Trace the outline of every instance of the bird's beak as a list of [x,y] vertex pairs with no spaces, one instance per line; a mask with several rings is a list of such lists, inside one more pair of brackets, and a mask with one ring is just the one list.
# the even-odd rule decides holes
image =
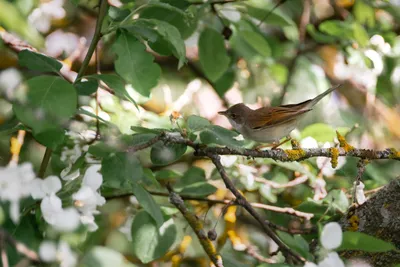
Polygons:
[[218,114],[226,116],[227,112],[228,111],[219,111]]

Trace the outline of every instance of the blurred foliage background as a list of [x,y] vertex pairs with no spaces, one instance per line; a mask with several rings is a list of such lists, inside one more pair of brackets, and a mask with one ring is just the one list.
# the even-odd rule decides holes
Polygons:
[[[400,39],[398,35],[400,18],[400,1],[336,0],[293,0],[281,1],[261,0],[204,2],[193,0],[159,0],[185,12],[185,17],[163,7],[146,7],[146,0],[110,0],[106,21],[121,22],[134,8],[143,7],[138,16],[166,21],[178,29],[186,48],[186,61],[179,70],[177,61],[166,41],[147,43],[147,51],[152,54],[161,68],[161,77],[149,92],[139,92],[129,85],[125,89],[140,107],[138,111],[132,102],[121,99],[100,87],[95,98],[91,91],[79,95],[79,107],[93,113],[99,106],[99,117],[117,127],[111,127],[102,122],[100,126],[101,137],[111,141],[115,133],[132,134],[131,125],[149,128],[172,128],[170,118],[171,112],[178,112],[184,118],[177,121],[184,127],[184,119],[193,114],[203,117],[215,124],[227,128],[231,127],[227,120],[216,113],[242,101],[254,108],[269,105],[297,103],[313,97],[335,84],[342,83],[342,87],[315,107],[291,134],[305,148],[335,144],[336,130],[346,135],[348,142],[357,148],[380,149],[400,147]],[[285,163],[260,159],[254,160],[232,156],[223,159],[234,182],[250,201],[285,207],[291,207],[316,214],[315,220],[326,220],[335,215],[341,215],[348,208],[352,185],[357,173],[356,160],[351,158],[341,159],[338,168],[332,169],[328,160],[317,158],[299,162]],[[99,2],[93,0],[51,1],[25,0],[0,0],[0,24],[5,30],[18,36],[43,53],[62,61],[67,69],[78,71],[86,54],[94,30]],[[266,255],[267,240],[258,227],[241,210],[231,210],[226,214],[233,214],[233,226],[229,225],[229,217],[220,218],[223,206],[215,205],[207,212],[206,227],[210,230],[218,220],[217,233],[228,232],[231,226],[236,231],[222,249],[227,266],[252,266],[258,262],[254,257],[240,251],[240,244],[254,244]],[[16,123],[11,103],[23,81],[39,74],[18,65],[18,55],[0,40],[0,166],[6,165],[10,159],[10,141],[15,132],[3,131]],[[100,226],[99,230],[86,236],[85,246],[103,245],[124,254],[134,264],[140,264],[131,249],[132,245],[124,234],[137,211],[138,203],[127,197],[110,199],[96,220]],[[194,166],[217,189],[210,197],[214,199],[225,199],[229,195],[209,161],[194,158],[189,151],[178,161],[165,167],[155,166],[149,159],[150,150],[139,153],[142,166],[150,169],[158,180],[184,176]],[[384,161],[368,163],[363,180],[368,190],[382,186],[399,175],[400,166],[396,161]],[[87,74],[114,72],[115,51],[113,45],[115,34],[104,34],[98,48],[98,56],[91,59]],[[38,171],[45,149],[27,132],[19,161],[30,161]],[[88,116],[78,115],[68,128],[88,141],[95,135],[97,120]],[[74,156],[74,144],[71,140],[54,152],[48,174],[59,174],[65,167],[65,158]],[[194,236],[184,255],[185,265],[202,264],[203,252]],[[298,218],[266,211],[266,215],[271,221],[296,229],[302,225]],[[176,252],[191,233],[184,221],[175,219],[177,235],[172,251]],[[154,196],[166,213],[179,217],[163,196]],[[202,217],[209,208],[204,202],[191,202],[195,213]],[[218,39],[208,40],[199,38],[206,28],[218,33]],[[280,188],[276,184],[284,184],[304,176],[304,182],[292,187]],[[222,38],[226,49],[221,51],[209,43]],[[21,237],[25,234],[34,235],[29,227],[18,230]],[[172,252],[164,256],[165,264],[170,264],[173,256]],[[78,244],[81,240],[72,234],[69,238]]]

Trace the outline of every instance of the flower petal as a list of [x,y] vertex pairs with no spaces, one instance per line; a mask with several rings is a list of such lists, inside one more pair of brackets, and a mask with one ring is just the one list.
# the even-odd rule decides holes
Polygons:
[[100,164],[96,164],[91,166],[86,170],[83,180],[83,184],[88,186],[94,190],[95,190],[99,189],[103,181],[103,177],[102,176],[99,172],[101,165]]
[[322,245],[325,249],[332,250],[337,248],[341,245],[342,241],[342,237],[343,235],[342,230],[339,224],[335,222],[331,222],[327,224],[323,228],[320,239]]

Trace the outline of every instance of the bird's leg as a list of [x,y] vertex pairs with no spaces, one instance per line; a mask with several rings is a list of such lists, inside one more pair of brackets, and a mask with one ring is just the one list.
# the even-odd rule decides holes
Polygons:
[[283,144],[291,140],[291,137],[289,136],[287,136],[283,141],[277,144],[272,146],[271,149],[274,150],[276,149]]
[[[283,141],[279,143],[277,142],[275,142],[271,144],[266,144],[260,145],[255,147],[254,149],[258,151],[261,151],[262,148],[271,147],[271,149],[276,150],[274,149],[278,149],[278,147],[287,142],[291,140],[291,137],[287,136]],[[276,144],[277,143],[279,144]]]

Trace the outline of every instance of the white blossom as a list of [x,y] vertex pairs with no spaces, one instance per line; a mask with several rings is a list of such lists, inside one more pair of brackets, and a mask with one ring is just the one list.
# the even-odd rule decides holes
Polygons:
[[325,249],[332,250],[338,248],[342,242],[342,236],[343,238],[342,230],[339,224],[335,222],[330,222],[324,226],[323,231],[322,229],[320,240],[322,245]]
[[58,263],[60,267],[72,267],[76,266],[77,262],[77,255],[71,249],[68,243],[64,241],[60,241],[58,245],[51,241],[44,241],[40,244],[39,251],[39,255],[42,261],[49,263],[55,262]]
[[39,7],[34,9],[28,18],[29,23],[33,25],[39,32],[45,33],[49,31],[51,26],[51,19],[62,19],[67,14],[63,8],[64,0],[53,0],[48,2],[42,3]]
[[57,193],[61,188],[62,187],[60,179],[56,176],[50,176],[45,179],[44,180],[39,178],[34,179],[31,184],[31,194],[32,198],[37,199],[42,199],[46,196],[50,196],[53,193]]
[[13,222],[15,223],[19,222],[20,210],[19,201],[24,198],[30,196],[30,185],[32,181],[36,177],[31,163],[23,163],[23,164],[15,166],[0,167],[0,201],[10,201],[10,216]]
[[316,140],[313,137],[309,136],[301,140],[300,145],[303,148],[318,148],[318,144]]
[[96,164],[91,166],[86,170],[82,183],[81,188],[77,192],[72,195],[74,202],[75,207],[81,212],[81,222],[87,226],[89,231],[94,231],[98,229],[97,225],[94,220],[94,214],[98,214],[97,206],[101,206],[105,204],[105,198],[100,195],[97,191],[100,187],[103,181],[102,175],[99,172],[102,165]]
[[344,263],[343,262],[340,258],[338,254],[335,252],[331,252],[327,254],[327,255],[323,260],[318,263],[318,267],[345,267]]
[[236,161],[237,160],[237,156],[231,155],[221,155],[221,163],[224,167],[228,168],[232,166]]

